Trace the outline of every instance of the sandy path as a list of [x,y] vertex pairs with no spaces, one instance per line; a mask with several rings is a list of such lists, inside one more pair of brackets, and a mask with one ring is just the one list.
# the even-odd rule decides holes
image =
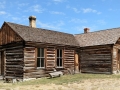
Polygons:
[[23,86],[25,85],[21,86],[18,86],[13,88],[9,88],[9,87],[6,89],[0,89],[1,90],[120,90],[120,79],[89,79],[91,80],[86,80],[79,82],[69,84],[57,85],[53,84],[39,85],[33,85]]

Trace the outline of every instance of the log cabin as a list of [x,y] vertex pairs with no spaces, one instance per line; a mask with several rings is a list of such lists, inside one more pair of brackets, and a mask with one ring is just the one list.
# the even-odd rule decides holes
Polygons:
[[68,73],[64,70],[73,70],[74,72],[78,70],[78,65],[76,69],[75,68],[75,59],[76,49],[79,48],[79,45],[74,37],[74,35],[60,32],[54,31],[38,28],[36,28],[36,17],[30,15],[29,20],[30,25],[28,26],[21,25],[13,23],[8,22],[4,22],[1,28],[0,33],[0,49],[1,57],[0,74],[5,76],[5,78],[11,77],[12,78],[28,79],[31,78],[37,78],[45,76],[49,73],[53,71],[53,68],[56,68],[56,70],[61,71],[63,71],[63,73]]
[[39,28],[36,28],[36,17],[30,15],[29,20],[29,26],[22,25],[14,23],[8,22],[4,22],[0,30],[0,75],[2,75],[5,77],[11,77],[23,79],[36,78],[42,77],[48,75],[48,73],[53,72],[53,68],[66,74],[68,70],[72,70],[73,72],[90,73],[105,73],[110,74],[115,73],[119,73],[120,69],[120,28],[115,28],[107,30],[103,30],[94,32],[89,32],[89,28],[85,28],[83,34],[74,34],[76,35],[56,31]]
[[80,59],[80,69],[82,73],[103,73],[110,74],[114,73],[112,74],[119,73],[120,71],[120,28],[116,28],[104,30],[93,32],[89,32],[89,28],[85,28],[83,34],[76,34],[75,37],[78,42],[80,47],[79,51]]

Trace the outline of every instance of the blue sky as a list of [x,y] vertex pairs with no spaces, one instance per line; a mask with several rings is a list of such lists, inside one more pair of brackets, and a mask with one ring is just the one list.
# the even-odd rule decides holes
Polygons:
[[76,34],[83,33],[83,29],[86,27],[90,28],[90,30],[91,32],[101,30],[120,27],[120,5],[120,0],[0,0],[0,23],[1,27],[4,21],[16,23],[18,24],[29,25],[28,17],[32,15],[37,17],[37,28],[41,28],[53,30],[63,32],[74,34]]

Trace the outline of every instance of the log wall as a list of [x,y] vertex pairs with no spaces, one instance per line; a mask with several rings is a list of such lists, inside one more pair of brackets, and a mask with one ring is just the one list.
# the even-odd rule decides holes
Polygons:
[[55,55],[56,52],[55,49],[56,51],[55,47],[47,47],[46,54],[46,68],[51,68],[56,67],[56,59],[55,61],[56,57],[56,53]]
[[45,70],[43,69],[37,69],[36,64],[36,59],[37,61],[36,56],[36,51],[37,51],[35,47],[25,47],[24,50],[24,78],[36,78],[43,77],[45,73]]
[[5,61],[6,59],[5,64],[5,77],[10,77],[23,78],[23,70],[24,64],[24,60],[23,56],[24,58],[23,47],[22,45],[17,46],[19,45],[12,47],[14,48],[10,47],[7,47],[5,52],[6,52],[5,58],[6,57]]
[[88,47],[81,48],[80,53],[80,64],[81,72],[86,73],[111,73],[112,71],[112,46],[110,45],[106,45],[102,46],[98,46]]
[[64,68],[74,68],[75,56],[74,50],[69,49],[65,49],[64,52]]
[[[36,54],[37,48],[33,47],[25,47],[24,50],[24,78],[37,78],[42,77],[47,75],[48,73],[53,72],[53,68],[56,68],[56,49],[58,48],[48,46],[48,47],[43,48],[46,50],[44,50],[45,52],[45,68],[41,68],[37,69],[36,65],[37,61],[36,63],[37,58],[36,60],[37,57]],[[63,49],[63,67],[61,68],[56,69],[60,71],[65,69],[66,68],[71,68],[69,69],[73,68],[74,70],[74,57],[75,59],[74,54],[74,50],[67,49]]]

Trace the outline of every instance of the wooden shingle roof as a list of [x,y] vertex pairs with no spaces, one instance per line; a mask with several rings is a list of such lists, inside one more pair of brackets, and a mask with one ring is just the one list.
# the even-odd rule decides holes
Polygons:
[[74,36],[75,35],[60,32],[49,30],[38,28],[34,28],[27,26],[17,24],[8,22],[4,22],[11,27],[18,35],[26,41],[36,42],[49,43],[55,44],[66,45],[75,46],[79,46],[79,45],[76,40]]
[[115,44],[119,38],[120,36],[120,28],[112,28],[114,29],[110,29],[93,32],[89,32],[84,34],[76,34],[75,37],[78,42],[81,48],[82,47],[91,46],[100,45],[111,44]]

